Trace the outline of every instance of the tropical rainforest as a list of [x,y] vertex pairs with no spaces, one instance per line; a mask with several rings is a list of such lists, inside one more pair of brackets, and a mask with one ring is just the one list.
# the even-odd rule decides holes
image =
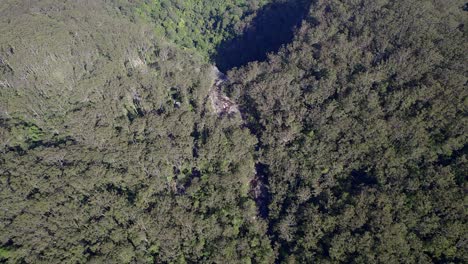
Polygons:
[[467,154],[468,79],[466,57],[468,50],[468,4],[459,0],[26,0],[0,0],[0,263],[387,263],[468,263]]

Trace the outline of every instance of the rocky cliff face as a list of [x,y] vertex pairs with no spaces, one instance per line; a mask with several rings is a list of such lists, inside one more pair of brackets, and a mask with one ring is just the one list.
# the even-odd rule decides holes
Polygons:
[[221,88],[224,83],[228,81],[226,75],[219,71],[217,67],[213,65],[212,72],[213,83],[209,95],[210,100],[213,109],[216,114],[221,115],[227,114],[230,115],[236,114],[240,114],[237,104],[232,101],[232,100],[222,93]]

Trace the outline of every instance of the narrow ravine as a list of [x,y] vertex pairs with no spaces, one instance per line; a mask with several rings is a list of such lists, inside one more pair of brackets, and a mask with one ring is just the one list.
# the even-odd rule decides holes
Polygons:
[[[305,0],[299,0],[274,3],[267,5],[258,12],[254,20],[244,29],[242,34],[219,45],[213,62],[218,66],[213,66],[212,71],[213,83],[209,93],[209,98],[213,111],[219,116],[240,117],[245,128],[249,129],[250,133],[256,137],[258,142],[255,148],[256,154],[260,155],[259,151],[262,147],[261,134],[263,130],[258,124],[252,124],[247,117],[251,116],[258,121],[260,116],[249,96],[244,97],[237,103],[223,93],[223,86],[232,83],[223,72],[228,72],[236,68],[241,68],[252,62],[262,62],[266,61],[269,53],[277,53],[283,46],[292,42],[296,31],[306,16],[312,2]],[[255,162],[255,170],[250,180],[249,194],[256,204],[258,215],[268,223],[268,233],[272,236],[272,223],[269,218],[269,205],[271,201],[271,195],[269,189],[270,170],[268,164],[263,164],[257,156]]]
[[[219,71],[216,66],[212,66],[212,73],[213,83],[209,93],[209,97],[213,111],[220,117],[225,116],[229,117],[238,116],[242,119],[244,115],[241,113],[237,104],[222,92],[222,86],[230,82],[225,74]],[[268,219],[268,206],[271,199],[268,190],[268,165],[261,163],[256,160],[255,165],[255,171],[250,180],[250,185],[249,194],[255,201],[258,210],[258,214],[264,219]],[[255,131],[247,126],[246,127],[251,131],[252,135],[256,135]],[[258,151],[257,146],[255,151]],[[244,124],[245,120],[243,120]]]

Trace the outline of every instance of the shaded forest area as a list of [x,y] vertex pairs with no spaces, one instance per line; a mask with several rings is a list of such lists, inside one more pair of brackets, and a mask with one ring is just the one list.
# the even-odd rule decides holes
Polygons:
[[[466,210],[467,150],[467,50],[466,3],[461,1],[319,0],[228,0],[181,1],[177,0],[21,1],[0,1],[0,227],[0,263],[468,263]],[[222,114],[209,102],[214,88],[218,97],[235,106],[236,114]],[[215,63],[228,77],[213,73]]]
[[249,62],[266,60],[268,54],[276,52],[284,45],[289,43],[293,40],[295,30],[299,27],[306,16],[311,5],[311,1],[303,0],[291,1],[274,2],[266,5],[258,11],[253,19],[240,35],[220,43],[216,50],[216,54],[214,60],[216,64],[221,71],[225,72],[235,67],[239,67],[245,65]]
[[267,181],[270,198],[268,209],[269,236],[278,253],[276,261],[290,263],[456,263],[465,262],[466,214],[464,207],[466,180],[466,99],[467,93],[466,64],[462,55],[466,50],[466,33],[463,3],[455,4],[426,1],[425,3],[373,1],[344,2],[340,1],[318,1],[312,5],[309,18],[296,33],[294,41],[263,62],[255,62],[228,73],[233,84],[228,91],[239,103],[248,126],[259,140],[258,160],[268,171]]

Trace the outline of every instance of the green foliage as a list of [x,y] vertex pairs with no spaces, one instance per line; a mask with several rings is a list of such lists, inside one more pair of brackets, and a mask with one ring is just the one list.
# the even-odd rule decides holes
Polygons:
[[242,29],[251,18],[256,10],[267,3],[267,0],[256,0],[252,1],[240,0],[213,0],[191,1],[169,0],[157,1],[159,0],[147,0],[136,8],[136,13],[146,21],[154,25],[154,30],[156,34],[164,37],[182,47],[196,50],[204,56],[212,56],[216,51],[216,47],[222,42],[232,38],[236,35],[241,33]]
[[10,252],[12,251],[6,248],[0,247],[0,260],[6,260],[10,257],[12,252]]
[[279,248],[278,262],[294,261],[301,263],[451,263],[466,262],[466,248],[462,245],[466,230],[466,211],[463,204],[466,179],[466,98],[467,94],[463,46],[466,30],[462,25],[462,4],[422,1],[317,1],[311,8],[310,16],[299,30],[294,41],[277,54],[272,54],[266,62],[251,64],[230,73],[232,85],[229,89],[245,111],[247,124],[260,140],[259,160],[269,168],[268,181],[271,198],[269,205],[269,227]]
[[30,140],[32,142],[36,142],[41,141],[44,135],[44,133],[41,129],[34,125],[33,125],[28,128],[28,140]]
[[[9,10],[2,16],[0,46],[2,65],[11,70],[0,73],[0,79],[11,85],[0,90],[1,112],[0,131],[2,146],[0,162],[0,197],[1,201],[0,245],[16,250],[7,260],[12,263],[72,263],[222,262],[227,258],[235,262],[248,257],[259,262],[274,258],[263,220],[245,216],[243,208],[253,198],[246,196],[245,186],[253,175],[255,138],[245,129],[240,127],[238,118],[219,118],[206,102],[212,81],[211,66],[203,63],[203,59],[194,53],[181,50],[153,35],[152,30],[139,22],[133,22],[121,14],[132,8],[124,5],[121,9],[110,8],[115,4],[97,1],[87,4],[75,2],[42,1],[32,7],[27,3],[7,1],[0,4],[0,10]],[[253,246],[248,243],[255,238],[264,243]]]
[[[15,263],[463,263],[467,262],[465,193],[467,169],[466,103],[468,99],[465,55],[466,35],[464,3],[445,1],[360,1],[318,0],[294,19],[294,15],[307,1],[204,1],[130,1],[117,0],[83,1],[23,1],[7,0],[0,3],[0,262]],[[220,43],[232,40],[254,57],[231,55],[244,63],[250,58],[265,58],[228,72],[229,80],[219,87],[240,107],[241,115],[217,115],[210,105],[210,92],[213,88],[213,70],[203,56],[214,56]],[[293,41],[274,53],[289,36],[293,32]],[[279,31],[277,25],[302,25],[296,31],[284,26]],[[289,8],[274,20],[280,6]]]

